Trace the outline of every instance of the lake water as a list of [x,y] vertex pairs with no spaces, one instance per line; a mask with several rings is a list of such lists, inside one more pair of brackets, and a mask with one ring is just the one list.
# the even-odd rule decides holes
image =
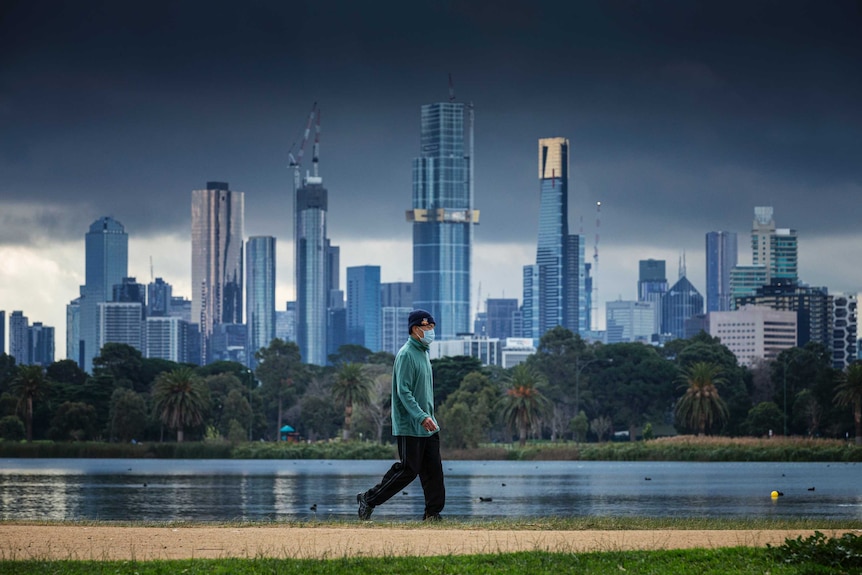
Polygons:
[[[585,516],[710,517],[797,517],[862,520],[862,463],[827,463],[544,462],[476,461],[445,461],[447,503],[443,515],[463,519]],[[392,461],[283,460],[190,460],[0,459],[0,520],[25,520],[252,521],[356,518],[355,494],[375,485]],[[411,520],[423,516],[422,488],[417,480],[402,493],[375,510],[373,517],[388,520]],[[776,489],[785,495],[774,500],[770,495]]]

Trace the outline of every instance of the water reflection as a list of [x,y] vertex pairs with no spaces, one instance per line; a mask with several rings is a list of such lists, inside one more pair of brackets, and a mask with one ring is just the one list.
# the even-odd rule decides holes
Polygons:
[[[446,462],[447,516],[478,518],[575,516],[748,517],[809,517],[862,519],[862,494],[858,464],[788,463],[568,462]],[[373,485],[391,463],[387,461],[250,461],[225,460],[186,461],[128,460],[1,460],[0,465],[0,520],[190,520],[194,521],[273,520],[356,517],[355,494]],[[424,505],[418,481],[374,512],[377,519],[403,520],[421,517]],[[768,496],[774,488],[786,493],[776,501]]]

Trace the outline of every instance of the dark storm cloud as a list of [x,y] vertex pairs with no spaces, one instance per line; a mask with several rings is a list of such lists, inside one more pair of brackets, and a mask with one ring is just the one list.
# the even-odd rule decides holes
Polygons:
[[[660,240],[686,230],[698,235],[715,228],[748,229],[753,205],[775,205],[778,222],[812,235],[854,230],[860,218],[862,136],[862,48],[858,2],[569,2],[329,2],[21,2],[4,5],[0,27],[0,202],[46,203],[64,210],[76,224],[50,227],[52,234],[78,238],[92,219],[112,212],[132,234],[188,233],[190,190],[221,179],[247,194],[247,232],[290,235],[288,149],[300,137],[312,101],[319,101],[322,111],[321,171],[330,190],[330,234],[339,242],[353,237],[410,237],[403,211],[410,207],[410,161],[418,152],[419,105],[447,98],[447,74],[452,71],[457,97],[476,105],[476,204],[483,212],[477,240],[534,242],[536,225],[536,138],[561,135],[572,139],[572,229],[581,213],[590,221],[595,200],[607,202],[609,232],[619,241]],[[9,232],[0,241],[22,241],[25,235]]]

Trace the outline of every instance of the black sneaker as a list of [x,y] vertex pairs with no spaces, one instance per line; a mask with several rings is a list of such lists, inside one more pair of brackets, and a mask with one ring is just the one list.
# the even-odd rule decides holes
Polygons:
[[358,505],[358,516],[360,520],[369,520],[373,512],[374,507],[368,504],[364,493],[358,493],[356,498]]

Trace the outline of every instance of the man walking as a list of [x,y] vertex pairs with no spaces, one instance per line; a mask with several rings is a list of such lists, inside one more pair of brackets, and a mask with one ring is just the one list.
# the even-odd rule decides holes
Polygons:
[[424,520],[441,520],[440,513],[445,505],[445,492],[440,451],[439,427],[434,416],[432,371],[428,351],[430,345],[434,338],[435,319],[426,310],[416,309],[409,314],[408,323],[409,338],[396,355],[393,369],[391,407],[392,431],[397,441],[399,460],[385,474],[379,484],[357,495],[359,519],[369,520],[375,507],[387,501],[419,476],[425,497]]

